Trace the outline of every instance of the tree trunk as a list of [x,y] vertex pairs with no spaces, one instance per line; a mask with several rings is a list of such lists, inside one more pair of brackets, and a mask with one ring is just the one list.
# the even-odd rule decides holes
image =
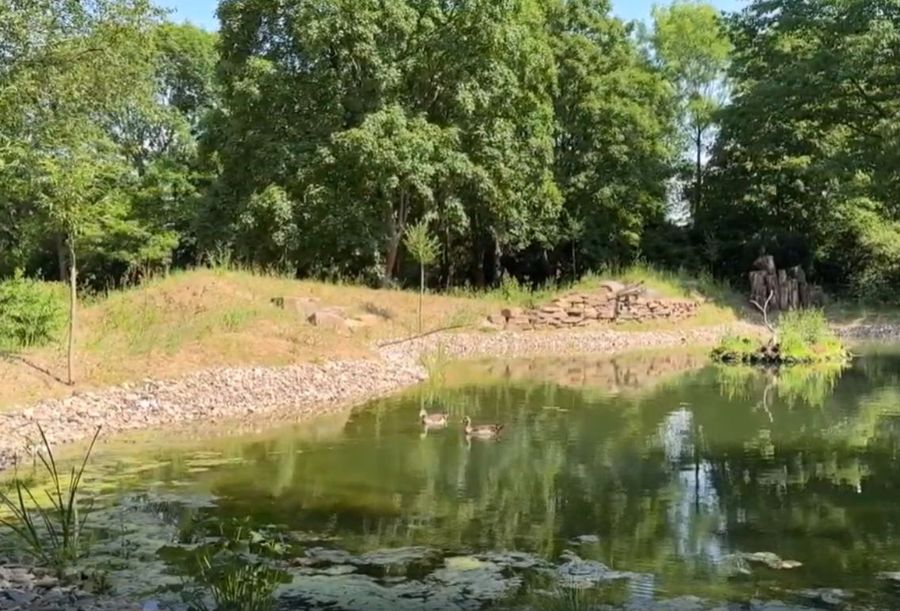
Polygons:
[[424,264],[420,263],[420,289],[418,309],[418,332],[423,333],[423,300],[425,284],[425,271]]
[[389,239],[386,256],[385,272],[384,273],[383,286],[386,287],[390,285],[396,265],[398,257],[399,246],[400,240],[399,235],[392,235]]
[[450,255],[450,231],[449,224],[445,223],[442,248],[442,283],[445,290],[449,290],[452,283],[452,271]]
[[573,279],[578,280],[578,273],[576,255],[576,242],[573,240],[571,244],[571,250],[572,262],[573,270],[572,268]]
[[698,125],[697,127],[696,142],[696,165],[695,188],[695,193],[694,216],[696,217],[700,210],[702,203],[702,127]]
[[69,321],[67,355],[67,381],[69,385],[74,385],[74,360],[76,321],[77,295],[77,268],[75,250],[75,239],[71,232],[67,238],[68,250],[69,276]]
[[401,192],[399,195],[399,206],[396,213],[392,210],[389,212],[388,225],[390,232],[386,257],[385,272],[383,282],[383,286],[389,286],[393,277],[394,270],[397,264],[399,248],[406,226],[406,221],[409,207],[407,194]]
[[61,234],[56,234],[56,244],[58,267],[58,276],[60,282],[67,282],[68,278],[68,273],[65,237]]

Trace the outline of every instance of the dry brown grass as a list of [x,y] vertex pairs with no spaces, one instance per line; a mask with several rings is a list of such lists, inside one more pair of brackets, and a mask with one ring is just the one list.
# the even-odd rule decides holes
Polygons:
[[[71,388],[56,379],[64,374],[63,338],[51,346],[0,360],[0,407],[136,380],[171,377],[208,367],[235,365],[281,365],[321,359],[370,356],[372,344],[383,339],[413,335],[417,329],[417,295],[411,292],[369,289],[222,270],[198,270],[176,274],[83,304],[79,314],[77,387]],[[276,297],[316,297],[325,306],[344,307],[349,315],[374,312],[387,316],[371,327],[338,333],[310,326],[298,312],[275,307],[270,301]],[[429,329],[474,322],[498,306],[493,300],[426,296],[423,313]]]
[[[278,366],[307,361],[371,356],[372,344],[384,339],[411,336],[417,332],[417,294],[411,291],[377,290],[356,286],[306,281],[219,269],[204,269],[176,273],[137,287],[85,302],[79,312],[77,385],[73,388],[59,382],[65,371],[63,336],[53,345],[0,360],[0,408],[146,378],[168,378],[211,367],[235,365]],[[462,293],[458,296],[427,295],[424,302],[425,330],[474,324],[512,297],[495,292],[486,294]],[[381,321],[371,327],[339,333],[312,327],[296,311],[275,307],[270,301],[277,297],[315,297],[325,306],[344,307],[347,314],[378,313]],[[715,324],[735,319],[729,308],[707,303],[692,325]],[[646,324],[634,328],[647,331]]]

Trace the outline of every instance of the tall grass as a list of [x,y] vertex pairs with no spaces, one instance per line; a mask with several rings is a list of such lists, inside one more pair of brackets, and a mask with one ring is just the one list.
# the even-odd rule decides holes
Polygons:
[[447,292],[452,296],[488,299],[523,307],[534,307],[544,303],[561,293],[571,291],[584,291],[598,288],[602,282],[614,280],[625,283],[642,283],[647,288],[665,297],[686,298],[701,296],[707,300],[729,305],[737,304],[740,300],[733,288],[726,282],[715,279],[709,273],[696,273],[683,270],[663,270],[644,263],[637,263],[632,265],[606,268],[599,271],[588,273],[575,282],[555,283],[551,281],[536,285],[518,281],[515,277],[505,276],[496,288],[476,289],[468,286],[453,288]]
[[760,342],[743,337],[725,336],[712,353],[714,360],[732,363],[783,363],[787,364],[800,363],[804,364],[834,362],[842,362],[846,360],[848,353],[821,310],[799,310],[782,313],[774,327],[773,339],[777,346],[762,346]]
[[85,526],[93,505],[93,499],[89,500],[88,507],[84,510],[80,509],[78,491],[89,459],[100,432],[99,426],[79,466],[71,468],[67,485],[63,486],[63,478],[43,429],[38,426],[44,452],[37,454],[50,479],[50,490],[45,492],[50,506],[43,506],[30,487],[21,479],[16,477],[13,483],[14,494],[0,491],[0,503],[12,514],[12,519],[0,518],[0,523],[12,531],[27,553],[42,565],[55,570],[61,576],[85,551],[84,538]]
[[788,311],[780,316],[778,323],[778,332],[781,349],[783,354],[799,361],[815,361],[822,360],[822,356],[842,351],[841,342],[828,323],[823,311],[819,310]]

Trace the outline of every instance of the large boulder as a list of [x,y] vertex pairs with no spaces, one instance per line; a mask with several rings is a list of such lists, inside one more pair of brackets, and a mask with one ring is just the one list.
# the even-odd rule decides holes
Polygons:
[[332,310],[321,310],[315,312],[308,317],[308,321],[314,326],[327,329],[338,330],[346,330],[348,327],[346,321],[342,315]]

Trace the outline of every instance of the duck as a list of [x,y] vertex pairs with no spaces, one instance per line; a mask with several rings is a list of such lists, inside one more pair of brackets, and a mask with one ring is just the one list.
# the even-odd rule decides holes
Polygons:
[[490,438],[494,438],[498,437],[504,427],[504,424],[485,424],[474,426],[472,426],[470,417],[466,416],[464,418],[465,434],[469,437]]
[[445,413],[439,413],[429,414],[424,407],[420,407],[419,416],[420,421],[424,426],[433,428],[444,427],[448,425],[448,415]]

